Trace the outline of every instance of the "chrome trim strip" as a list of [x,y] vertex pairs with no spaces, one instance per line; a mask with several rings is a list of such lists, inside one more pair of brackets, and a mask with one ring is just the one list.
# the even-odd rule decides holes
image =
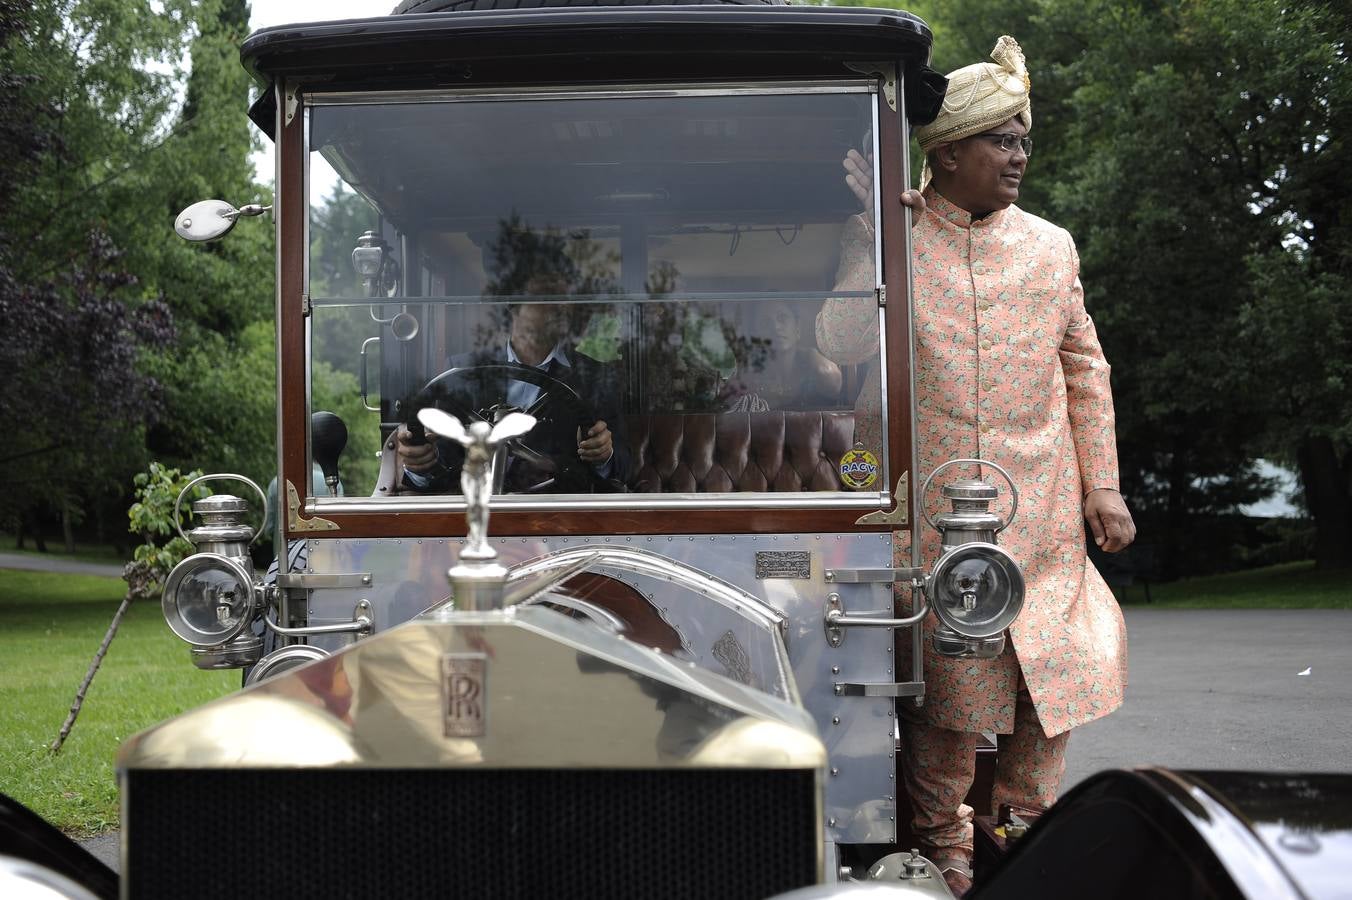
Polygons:
[[[614,494],[599,500],[595,495],[557,495],[558,499],[544,502],[511,495],[497,495],[492,499],[494,512],[533,511],[566,512],[599,512],[614,510],[629,512],[679,510],[720,510],[849,509],[877,509],[888,503],[886,492],[804,492],[725,494]],[[463,512],[466,506],[459,494],[436,496],[419,495],[389,498],[307,498],[304,516],[383,513],[407,513],[417,511],[446,512]]]
[[[753,302],[765,300],[784,300],[803,303],[838,298],[876,298],[876,290],[866,291],[794,291],[772,292],[725,292],[679,293],[657,295],[616,293],[612,294],[578,294],[562,296],[532,295],[532,302],[541,302],[584,305],[598,303],[644,303],[665,304],[673,302]],[[310,297],[310,307],[338,308],[374,306],[405,306],[411,301],[430,304],[481,305],[505,305],[521,301],[519,295],[478,295],[400,296],[386,299],[338,298]]]
[[879,123],[878,105],[875,98],[871,111],[872,119],[872,145],[869,149],[872,154],[873,166],[873,211],[875,280],[875,289],[882,286],[881,267],[880,262],[882,258],[881,211],[880,162],[880,140],[878,135]]
[[678,562],[654,552],[635,548],[604,545],[590,545],[556,551],[515,566],[508,575],[509,583],[563,567],[581,559],[587,559],[596,566],[610,566],[627,569],[636,573],[683,584],[709,596],[721,605],[758,618],[762,626],[777,629],[787,622],[787,617],[776,609],[738,587],[700,570]]
[[[302,259],[302,297],[309,296],[310,272],[311,237],[310,228],[312,213],[310,190],[311,178],[311,110],[302,93],[303,139],[302,153],[303,173],[302,195],[303,199],[303,214],[301,247]],[[304,422],[312,423],[313,410],[313,315],[307,311],[302,320],[304,339],[303,361],[305,374],[304,397]],[[314,500],[308,496],[313,492],[313,467],[312,428],[306,426],[304,444],[306,464],[306,471],[303,483],[307,504]],[[279,427],[278,435],[283,433]]]
[[[887,355],[887,309],[884,303],[877,307],[879,344],[880,405],[879,412],[882,424],[880,450],[884,484],[891,484],[898,475],[890,470],[890,430],[886,425],[892,414],[889,404],[889,369]],[[881,195],[881,170],[879,124],[879,99],[876,95],[872,104],[873,132],[874,250],[874,269],[875,291],[880,291],[884,285],[882,238],[883,224],[883,213]],[[903,143],[902,157],[908,156],[909,143]],[[902,135],[906,135],[904,116],[901,125]],[[882,500],[883,509],[887,507],[889,497]]]
[[523,101],[585,99],[629,99],[698,96],[744,96],[814,94],[877,93],[877,82],[873,79],[850,78],[796,82],[704,82],[682,87],[638,85],[628,89],[617,89],[612,86],[575,85],[547,91],[529,87],[511,88],[374,92],[370,91],[341,91],[307,94],[303,99],[306,106],[346,105],[377,105],[398,103]]
[[579,559],[594,559],[593,566],[617,568],[687,586],[726,608],[739,612],[773,633],[778,639],[774,641],[778,677],[792,695],[786,699],[795,704],[801,703],[788,656],[784,633],[789,620],[785,614],[738,587],[709,574],[650,551],[633,548],[591,545],[584,547],[557,551],[513,567],[508,577],[510,582],[565,565]]
[[539,596],[523,601],[522,605],[535,605],[548,604],[563,607],[578,612],[597,624],[615,634],[623,634],[626,630],[626,623],[609,610],[577,597],[558,594],[547,596]]
[[[920,475],[919,456],[920,433],[917,413],[918,407],[915,379],[916,363],[916,340],[913,272],[914,251],[912,239],[912,214],[909,207],[903,207],[904,245],[908,268],[904,282],[906,307],[909,331],[909,355],[907,376],[911,401],[909,410],[911,433],[911,469],[917,479]],[[921,541],[915,538],[915,524],[912,524],[911,565],[916,568],[922,567]],[[917,628],[914,640],[914,668],[916,681],[921,679],[921,649],[920,630]],[[909,152],[903,152],[901,161],[903,184],[909,188],[911,181]],[[904,129],[906,123],[905,94],[904,88],[899,90],[900,120]],[[910,503],[921,507],[924,501],[923,497],[913,497]],[[914,609],[915,593],[913,589],[912,600]]]

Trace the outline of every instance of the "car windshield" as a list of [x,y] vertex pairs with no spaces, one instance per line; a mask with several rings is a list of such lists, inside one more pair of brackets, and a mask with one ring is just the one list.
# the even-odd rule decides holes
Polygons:
[[[362,458],[344,472],[346,497],[458,494],[459,447],[437,436],[422,444],[415,412],[434,404],[467,421],[527,409],[540,420],[532,432],[511,445],[495,477],[500,493],[566,495],[613,491],[665,495],[850,491],[886,485],[886,447],[855,447],[856,408],[881,417],[884,398],[859,396],[879,358],[832,360],[817,347],[814,322],[825,300],[835,297],[873,298],[872,284],[838,287],[842,232],[854,221],[872,236],[872,221],[845,181],[842,160],[851,148],[874,157],[876,103],[869,83],[841,82],[784,85],[533,94],[316,95],[308,109],[310,408],[359,409],[350,431],[379,435],[387,458],[410,425],[413,456],[396,455],[404,467]],[[841,477],[842,460],[875,460],[873,478]]]

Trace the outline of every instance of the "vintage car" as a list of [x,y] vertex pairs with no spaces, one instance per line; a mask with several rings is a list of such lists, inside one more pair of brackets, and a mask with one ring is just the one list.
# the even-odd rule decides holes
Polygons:
[[[742,897],[872,887],[915,896],[949,896],[934,867],[911,852],[897,769],[898,709],[923,702],[922,654],[996,655],[1022,602],[1022,574],[996,537],[1017,511],[1017,490],[997,467],[967,459],[916,472],[908,213],[894,198],[909,181],[908,127],[933,117],[943,84],[928,68],[930,29],[905,11],[764,4],[407,0],[389,17],[265,29],[246,40],[241,57],[262,91],[249,115],[276,145],[279,472],[271,572],[251,562],[248,490],[194,502],[196,551],[167,578],[163,613],[199,668],[241,668],[245,689],[132,737],[118,756],[124,821],[120,881],[11,805],[0,805],[0,885],[48,884],[60,896],[199,897],[221,896]],[[1094,843],[1092,821],[1120,790],[1111,778],[1038,826],[1006,863],[1017,897],[1046,891],[1058,833],[1075,843],[1081,873],[1129,867],[1116,879],[1148,897],[1157,876],[1239,897],[1213,854],[1196,879],[1177,867],[1172,840]],[[1120,792],[1154,793],[1140,829],[1173,816],[1221,816],[1182,778],[1141,774]],[[186,239],[213,240],[268,208],[207,200],[183,211],[174,226]],[[850,304],[869,324],[852,357],[822,347],[818,317],[827,304]],[[842,231],[858,218],[873,236],[871,286],[841,289]],[[873,201],[860,204],[840,165],[851,150],[873,165]],[[940,529],[943,555],[922,561],[914,530]],[[932,613],[941,624],[928,646],[916,625]]]

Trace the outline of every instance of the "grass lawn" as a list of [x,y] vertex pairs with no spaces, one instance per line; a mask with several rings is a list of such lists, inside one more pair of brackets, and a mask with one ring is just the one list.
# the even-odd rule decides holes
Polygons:
[[[1352,577],[1346,572],[1322,572],[1315,569],[1313,562],[1298,562],[1218,575],[1184,579],[1150,586],[1152,604],[1159,607],[1237,609],[1241,608],[1296,609],[1327,608],[1352,609]],[[1137,584],[1125,589],[1115,589],[1120,601],[1129,605],[1145,605],[1145,593],[1143,585]]]
[[72,835],[85,836],[118,826],[118,800],[113,763],[119,742],[136,731],[239,687],[239,672],[203,672],[192,667],[187,648],[165,626],[158,603],[143,601],[129,610],[86,697],[80,716],[60,754],[54,757],[47,750],[66,717],[76,691],[125,591],[121,579],[0,569],[0,612],[6,624],[0,639],[0,789]]

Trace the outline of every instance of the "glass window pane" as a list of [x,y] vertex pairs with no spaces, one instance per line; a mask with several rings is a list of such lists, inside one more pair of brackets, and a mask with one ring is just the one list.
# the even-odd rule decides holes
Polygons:
[[[691,493],[886,490],[882,465],[867,484],[841,479],[841,462],[861,435],[873,460],[882,460],[878,358],[877,271],[872,221],[845,182],[842,161],[851,148],[871,154],[874,96],[862,89],[823,92],[500,100],[438,99],[312,107],[310,287],[314,394],[366,391],[358,428],[387,439],[404,427],[413,434],[401,457],[411,475],[347,486],[347,496],[458,492],[459,450],[448,441],[418,442],[415,410],[432,402],[466,419],[525,409],[541,420],[498,471],[501,490],[512,493]],[[819,343],[817,321],[823,308],[849,308],[863,345],[838,353],[838,335]]]

